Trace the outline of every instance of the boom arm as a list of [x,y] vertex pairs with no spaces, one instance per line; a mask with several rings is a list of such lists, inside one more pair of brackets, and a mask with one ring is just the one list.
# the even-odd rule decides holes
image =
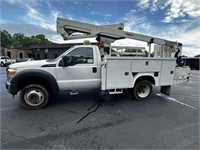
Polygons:
[[123,31],[123,27],[122,29],[123,24],[119,24],[112,28],[108,26],[101,26],[85,23],[71,20],[59,18],[57,18],[57,33],[61,34],[64,39],[64,40],[68,39],[71,34],[75,32],[78,32],[87,34],[91,36],[98,36],[114,40],[127,38],[137,40],[146,42],[149,44],[154,43],[159,45],[163,45],[170,46],[172,47],[176,45],[181,47],[183,45],[180,43],[174,42],[159,38],[145,35],[140,34],[131,32]]

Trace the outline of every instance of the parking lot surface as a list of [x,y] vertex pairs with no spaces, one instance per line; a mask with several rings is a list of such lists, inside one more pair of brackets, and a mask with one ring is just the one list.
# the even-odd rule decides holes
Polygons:
[[[1,149],[199,149],[199,100],[200,78],[200,71],[191,71],[190,81],[188,83],[172,86],[170,97],[164,95],[159,92],[159,88],[155,87],[152,96],[146,101],[137,101],[131,99],[127,92],[122,95],[109,95],[98,105],[93,106],[100,98],[98,91],[90,91],[74,96],[64,93],[60,93],[48,106],[43,109],[37,110],[28,110],[21,106],[17,96],[13,99],[12,95],[6,92],[5,85],[6,77],[5,68],[0,68],[1,98],[1,105],[0,109],[1,117]],[[83,116],[89,113],[86,117]]]

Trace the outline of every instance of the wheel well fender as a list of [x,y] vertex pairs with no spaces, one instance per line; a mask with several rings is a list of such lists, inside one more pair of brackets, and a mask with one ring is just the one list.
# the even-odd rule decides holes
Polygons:
[[53,92],[53,94],[56,94],[59,90],[56,80],[53,75],[46,71],[37,69],[33,69],[29,70],[30,69],[21,71],[14,76],[11,80],[10,83],[17,84],[17,92],[21,90],[24,87],[29,84],[33,84],[36,83],[44,85],[50,92]]
[[133,86],[134,88],[135,84],[141,81],[145,80],[150,82],[150,83],[155,85],[155,80],[153,76],[154,75],[147,74],[145,75],[139,75],[136,77],[135,78],[133,84]]

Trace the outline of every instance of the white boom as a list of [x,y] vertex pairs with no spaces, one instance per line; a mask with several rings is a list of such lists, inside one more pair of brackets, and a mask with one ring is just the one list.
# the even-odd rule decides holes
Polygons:
[[[151,36],[135,33],[131,32],[123,31],[123,23],[118,24],[109,26],[110,25],[104,26],[100,26],[86,23],[70,20],[69,19],[57,18],[57,33],[61,34],[65,41],[66,40],[67,40],[72,33],[77,32],[84,33],[90,36],[96,36],[100,38],[106,38],[111,39],[114,41],[115,40],[127,38],[137,40],[146,42],[149,44],[154,43],[159,45],[163,45],[172,47],[176,46],[179,47],[180,50],[183,44],[172,41],[167,40]],[[97,39],[97,41],[101,41],[99,40]]]
[[145,47],[141,47],[129,46],[111,46],[111,48],[122,49],[145,49]]

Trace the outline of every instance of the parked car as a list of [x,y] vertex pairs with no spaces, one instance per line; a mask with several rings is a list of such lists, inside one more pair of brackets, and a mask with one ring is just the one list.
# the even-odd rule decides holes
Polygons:
[[16,63],[21,62],[23,62],[23,58],[16,58]]
[[24,61],[33,61],[35,59],[33,58],[24,58]]
[[0,56],[1,67],[5,67],[11,64],[12,62],[12,60],[7,56]]
[[18,63],[19,62],[32,61],[35,59],[33,58],[16,58],[16,62]]

